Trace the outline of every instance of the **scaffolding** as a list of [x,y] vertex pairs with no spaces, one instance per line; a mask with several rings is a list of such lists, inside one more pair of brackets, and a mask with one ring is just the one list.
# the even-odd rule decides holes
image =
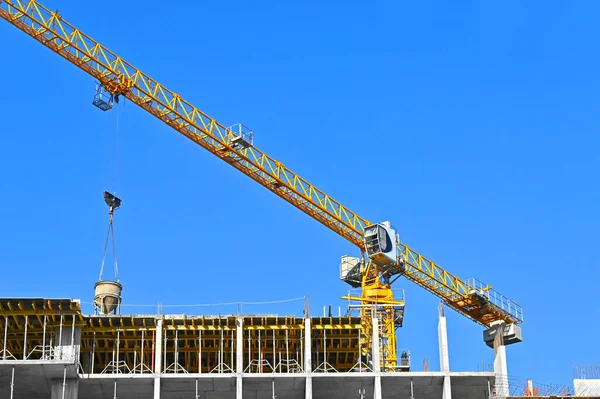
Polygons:
[[[364,372],[373,370],[364,359],[361,338],[362,325],[359,317],[349,316],[304,318],[295,316],[255,315],[201,316],[177,315],[83,315],[79,301],[64,299],[0,299],[0,360],[49,360],[77,362],[80,374],[152,374],[158,372],[165,374],[236,373],[238,359],[237,352],[242,350],[242,370],[246,373],[306,373],[305,350],[307,343],[305,334],[306,320],[310,320],[311,373]],[[160,368],[156,363],[156,350],[162,351]],[[241,348],[237,347],[237,333],[242,333]]]

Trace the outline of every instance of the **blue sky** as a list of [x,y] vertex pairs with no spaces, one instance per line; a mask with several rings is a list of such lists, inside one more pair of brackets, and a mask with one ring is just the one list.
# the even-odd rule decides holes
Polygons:
[[[462,278],[477,277],[521,304],[525,311],[524,342],[508,348],[510,375],[550,383],[571,383],[571,364],[600,362],[600,350],[591,333],[600,328],[597,290],[600,266],[596,252],[600,214],[598,110],[600,99],[597,14],[600,8],[596,2],[530,2],[478,3],[334,1],[324,2],[189,2],[175,10],[155,1],[112,2],[113,13],[100,12],[93,3],[47,0],[45,5],[192,103],[226,125],[241,122],[255,130],[255,144],[365,218],[392,221],[404,242]],[[70,297],[91,301],[102,255],[107,218],[102,191],[115,191],[124,201],[115,218],[120,271],[125,304],[187,304],[274,300],[310,296],[314,315],[325,305],[342,306],[347,286],[338,280],[340,255],[358,255],[353,246],[129,102],[106,114],[91,106],[94,80],[4,21],[0,25],[3,85],[0,166],[2,173],[2,296]],[[404,279],[395,284],[406,292],[406,324],[399,332],[399,347],[410,349],[418,371],[424,358],[437,370],[437,298]],[[481,327],[449,310],[450,367],[455,370],[477,370],[481,363],[492,363],[492,351],[483,344]],[[248,312],[299,314],[301,302],[247,308]],[[232,309],[170,308],[176,312],[215,313]],[[154,311],[135,306],[130,312]]]

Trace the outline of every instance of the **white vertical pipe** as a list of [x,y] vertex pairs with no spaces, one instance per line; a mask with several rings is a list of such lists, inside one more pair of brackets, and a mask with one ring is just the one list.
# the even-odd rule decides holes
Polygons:
[[13,365],[12,370],[11,383],[10,398],[11,399],[13,399],[14,395],[14,387],[15,369]]
[[381,377],[380,370],[381,372],[380,349],[379,320],[376,314],[373,314],[372,317],[372,346],[371,350],[373,354],[373,362],[375,375],[374,388],[374,399],[382,399]]
[[224,334],[222,326],[220,328],[220,340],[219,367],[219,372],[221,373],[223,372],[224,354],[224,347],[223,349],[224,341]]
[[163,318],[156,319],[155,339],[153,344],[155,349],[154,358],[154,385],[154,394],[153,399],[160,399],[161,387],[161,382],[160,375],[162,371],[161,369],[162,361],[161,357],[163,352],[161,346],[163,341],[162,337],[163,333]]
[[202,330],[199,330],[199,346],[198,353],[199,373],[202,373],[202,361],[201,363],[202,355]]
[[249,372],[252,372],[251,363],[251,351],[252,353],[251,344],[251,332],[252,331],[248,330],[248,347],[249,345],[248,360]]
[[66,383],[66,376],[67,368],[65,364],[64,369],[63,376],[62,393],[62,399],[65,399]]
[[6,360],[7,342],[8,321],[8,316],[5,316],[4,319],[4,333],[3,352],[3,360]]
[[163,372],[165,372],[167,367],[167,347],[168,339],[167,334],[168,336],[168,331],[166,330],[163,332],[165,333],[164,346],[163,350],[164,349],[163,353],[164,357],[163,362]]
[[142,330],[142,338],[141,357],[141,362],[140,373],[143,373],[144,369],[144,354],[145,336],[145,330]]
[[323,339],[324,357],[324,372],[327,372],[328,367],[326,366],[328,365],[327,360],[326,340],[326,329],[323,329]]
[[27,339],[28,325],[28,315],[25,315],[25,326],[23,348],[23,360],[26,360],[27,356],[26,355]]
[[73,315],[71,335],[71,353],[74,358],[73,361],[77,360],[76,354],[75,351],[75,344],[74,340],[75,338],[75,328],[76,316],[74,313]]
[[305,343],[304,348],[304,367],[306,375],[305,392],[305,399],[312,399],[312,379],[311,372],[312,374],[311,345],[311,319],[307,316],[305,319],[305,330],[304,339]]
[[230,368],[233,370],[235,370],[234,363],[234,339],[235,341],[234,334],[234,330],[232,330],[231,333],[230,355],[230,364],[231,362]]
[[359,372],[362,372],[362,353],[361,336],[360,329],[358,329],[358,350],[359,356],[358,354],[359,368]]
[[178,330],[176,330],[175,335],[175,359],[174,363],[175,367],[175,372],[177,375],[178,371],[178,362],[179,358],[178,345]]
[[244,372],[243,365],[243,319],[239,316],[236,325],[236,367],[235,369],[237,374],[240,375]]
[[286,370],[289,374],[289,334],[287,329],[285,330],[286,348]]
[[92,375],[94,372],[95,356],[96,338],[96,332],[94,332],[93,335],[92,353],[91,360],[91,364],[90,371]]
[[63,317],[62,312],[60,316],[59,333],[59,340],[58,345],[59,347],[62,346],[62,339],[63,321]]
[[236,399],[242,399],[243,393],[243,382],[242,377],[244,369],[243,368],[243,319],[239,314],[236,323],[236,383]]
[[116,360],[117,372],[119,371],[120,353],[120,330],[117,330],[117,341],[116,356],[117,362]]
[[42,359],[45,359],[45,350],[46,334],[47,320],[47,316],[44,312],[43,332],[42,351]]
[[59,359],[61,359],[63,358],[62,353],[62,338],[63,322],[63,318],[62,311],[60,316],[59,335],[59,340],[58,345],[60,353],[60,355]]
[[262,372],[262,364],[261,345],[261,330],[258,330],[258,350],[259,362],[258,360],[259,373]]
[[114,368],[115,362],[115,349],[113,345],[112,356],[112,365],[111,370],[112,368],[112,372],[114,375],[115,366]]
[[[303,348],[304,344],[303,339],[303,331],[301,328],[300,333],[300,361],[299,363],[304,370],[305,367],[303,366],[305,366],[303,362],[304,355]],[[305,371],[306,373],[306,370]]]
[[273,372],[275,372],[276,360],[276,344],[275,331],[273,328],[272,333],[273,353],[273,361],[272,368]]

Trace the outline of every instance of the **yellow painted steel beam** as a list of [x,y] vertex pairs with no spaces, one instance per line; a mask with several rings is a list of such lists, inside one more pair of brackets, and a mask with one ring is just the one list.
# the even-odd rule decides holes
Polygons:
[[[4,19],[47,47],[97,79],[109,93],[122,95],[213,154],[231,165],[277,195],[315,219],[363,250],[363,231],[371,223],[326,194],[280,162],[253,146],[242,148],[233,144],[234,135],[229,129],[194,106],[179,95],[159,83],[63,19],[61,15],[32,0],[0,0],[0,17]],[[406,263],[404,276],[441,298],[457,311],[487,327],[492,320],[503,320],[508,323],[520,323],[522,320],[518,313],[514,314],[510,310],[494,309],[495,305],[488,305],[492,310],[482,314],[481,307],[472,309],[468,301],[459,300],[470,297],[473,287],[402,243],[397,248]]]
[[404,306],[405,302],[403,301],[389,300],[378,298],[374,298],[376,299],[366,297],[348,296],[344,296],[340,299],[359,301],[363,303],[375,304],[388,305],[397,305]]

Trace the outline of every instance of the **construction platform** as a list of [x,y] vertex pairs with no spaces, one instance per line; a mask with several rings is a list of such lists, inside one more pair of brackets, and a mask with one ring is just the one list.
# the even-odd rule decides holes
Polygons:
[[214,399],[237,398],[328,398],[442,398],[445,384],[449,384],[454,398],[489,398],[495,383],[494,372],[410,372],[410,359],[407,354],[396,371],[380,371],[378,357],[378,345],[373,345],[372,351],[364,351],[361,336],[362,326],[358,317],[307,317],[264,315],[197,316],[175,315],[83,315],[79,301],[67,299],[18,298],[0,298],[0,398],[21,399],[42,399],[167,398]]

